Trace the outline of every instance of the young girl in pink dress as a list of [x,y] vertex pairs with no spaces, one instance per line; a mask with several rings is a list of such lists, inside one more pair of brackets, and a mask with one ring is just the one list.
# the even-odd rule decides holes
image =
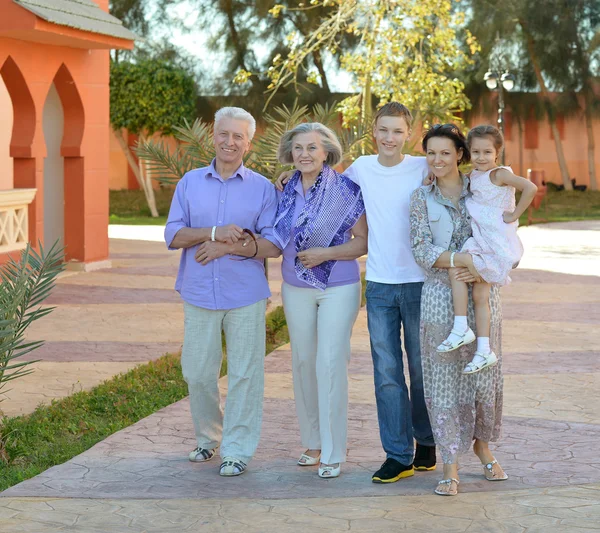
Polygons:
[[[467,240],[461,250],[463,257],[477,272],[482,282],[474,283],[472,289],[477,332],[477,347],[472,361],[467,364],[463,373],[472,374],[497,363],[497,357],[490,347],[490,315],[489,302],[490,284],[505,285],[510,282],[510,272],[519,262],[523,253],[523,246],[517,234],[518,219],[531,203],[538,188],[527,179],[514,175],[510,167],[497,166],[497,159],[503,148],[504,142],[501,132],[493,126],[478,126],[470,130],[467,139],[474,168],[470,175],[470,188],[472,195],[465,202],[471,218],[472,237]],[[437,348],[438,352],[449,352],[474,341],[476,337],[467,322],[468,284],[455,279],[455,272],[450,268],[450,276],[455,317],[453,328],[447,339]],[[515,189],[522,192],[518,205],[515,199]],[[455,253],[451,254],[451,262],[453,266]]]

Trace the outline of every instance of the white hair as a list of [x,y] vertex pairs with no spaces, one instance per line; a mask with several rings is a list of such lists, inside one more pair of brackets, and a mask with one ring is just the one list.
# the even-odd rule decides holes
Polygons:
[[292,148],[295,136],[301,134],[312,132],[316,132],[320,134],[322,146],[327,153],[326,165],[333,167],[340,163],[343,155],[340,143],[336,135],[331,129],[320,123],[301,123],[292,129],[285,132],[281,137],[277,155],[280,163],[285,164],[289,164],[293,163]]
[[237,107],[224,107],[215,112],[214,123],[214,128],[216,133],[216,128],[219,121],[225,118],[229,118],[246,121],[248,124],[248,134],[249,140],[252,140],[256,130],[256,121],[252,115],[244,109]]

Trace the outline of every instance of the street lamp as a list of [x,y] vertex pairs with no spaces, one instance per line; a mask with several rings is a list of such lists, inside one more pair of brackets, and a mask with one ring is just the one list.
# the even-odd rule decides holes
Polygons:
[[[494,71],[488,71],[484,76],[484,80],[488,89],[491,90],[498,90],[498,127],[504,136],[504,97],[503,90],[509,91],[513,90],[515,83],[515,76],[511,73],[507,71],[501,74]],[[504,157],[504,150],[502,150],[502,164],[505,164]]]

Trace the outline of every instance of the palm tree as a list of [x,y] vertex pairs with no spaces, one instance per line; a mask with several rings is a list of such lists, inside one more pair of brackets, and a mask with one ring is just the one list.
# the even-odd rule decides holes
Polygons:
[[[335,131],[340,141],[347,160],[351,160],[359,154],[372,152],[370,126],[358,125],[348,129],[341,126],[340,116],[335,104],[323,106],[318,104],[309,112],[307,106],[299,106],[296,102],[291,108],[284,105],[273,108],[273,113],[264,115],[265,129],[253,142],[253,148],[246,157],[244,163],[247,167],[273,180],[284,170],[290,168],[279,163],[277,159],[277,150],[282,133],[303,122],[321,122]],[[137,155],[145,161],[154,178],[163,183],[170,184],[175,183],[189,170],[209,165],[214,157],[213,138],[213,124],[207,124],[198,119],[191,124],[187,122],[173,128],[177,144],[176,150],[170,150],[166,143],[162,141],[148,140],[139,144],[137,148]]]
[[40,306],[50,293],[54,286],[56,278],[64,268],[63,251],[56,243],[46,252],[41,245],[39,254],[29,244],[23,251],[19,262],[11,259],[0,268],[0,392],[8,382],[33,372],[27,367],[35,361],[15,361],[21,357],[40,347],[44,341],[25,341],[25,332],[32,323],[50,313],[54,308]]

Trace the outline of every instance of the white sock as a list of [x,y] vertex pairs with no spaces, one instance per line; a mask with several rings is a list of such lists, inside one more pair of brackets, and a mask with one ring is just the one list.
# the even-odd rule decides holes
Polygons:
[[453,329],[457,330],[455,331],[465,332],[469,329],[468,328],[467,316],[455,316]]
[[490,342],[489,337],[477,337],[477,346],[476,351],[485,354],[489,354],[491,351],[490,346]]

